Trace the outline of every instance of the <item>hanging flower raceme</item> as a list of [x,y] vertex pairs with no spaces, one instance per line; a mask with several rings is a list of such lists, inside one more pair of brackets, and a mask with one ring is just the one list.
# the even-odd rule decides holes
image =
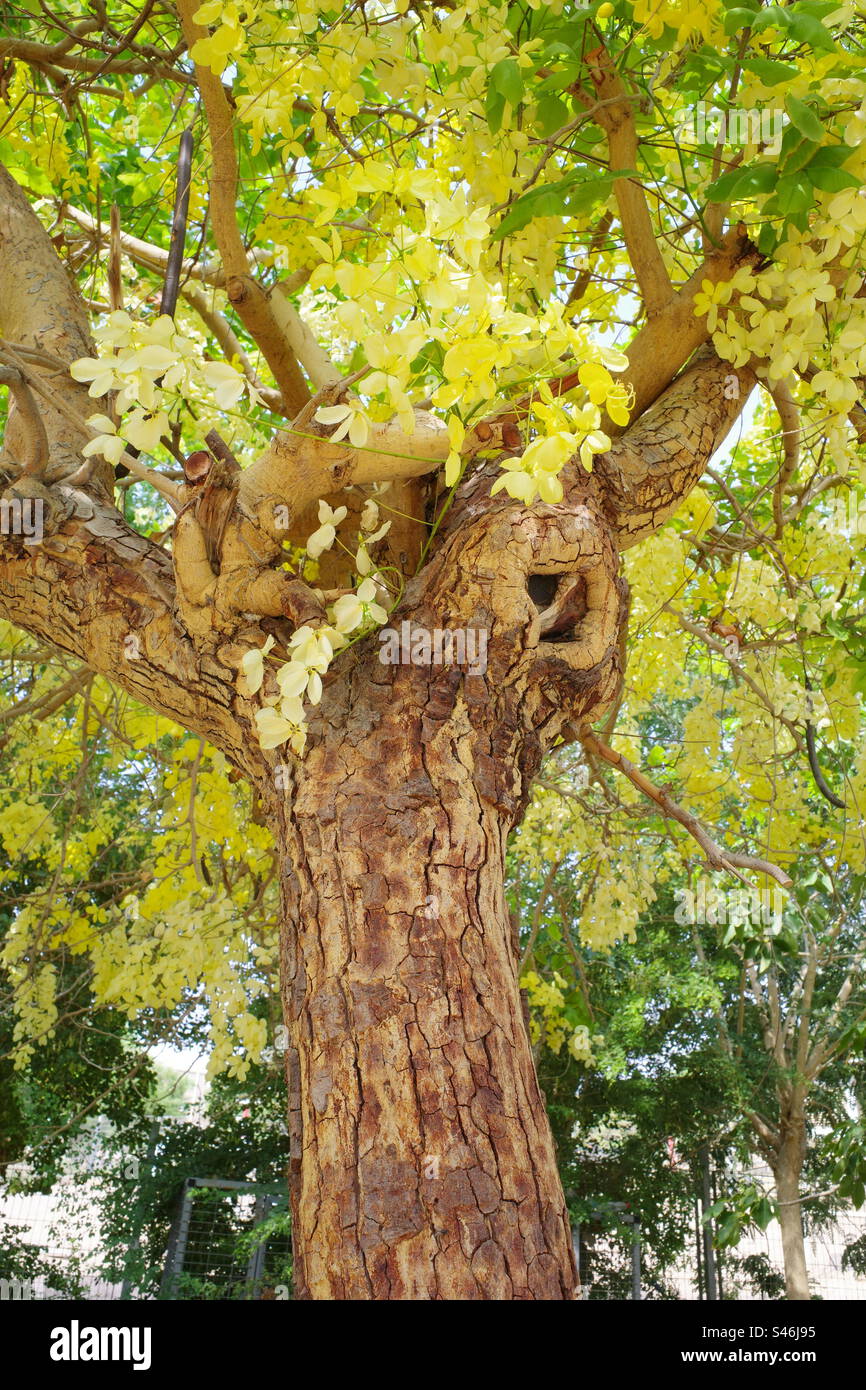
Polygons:
[[117,424],[101,413],[88,421],[97,433],[83,451],[88,455],[99,453],[116,465],[127,443],[140,452],[154,454],[185,401],[201,401],[211,397],[219,410],[232,410],[246,392],[257,403],[259,394],[230,363],[204,360],[200,345],[179,331],[174,319],[164,314],[149,322],[118,309],[93,334],[102,350],[99,357],[78,359],[70,365],[70,375],[77,381],[90,384],[88,394],[97,400],[113,390],[116,394]]
[[[329,622],[314,626],[308,623],[297,629],[289,640],[289,660],[273,668],[279,696],[254,713],[260,746],[269,750],[286,743],[299,757],[304,754],[307,738],[307,706],[316,707],[323,698],[323,678],[337,654],[350,643],[387,621],[389,593],[383,577],[374,567],[368,550],[390,530],[390,520],[378,526],[379,507],[371,498],[365,504],[361,517],[361,533],[355,558],[358,581],[356,590],[340,595],[328,610]],[[345,506],[334,509],[320,499],[318,513],[320,526],[308,540],[305,549],[310,558],[316,559],[336,542],[336,529],[348,514]],[[265,661],[276,643],[270,635],[261,647],[249,650],[241,657],[242,688],[248,695],[256,695],[264,685]]]
[[617,425],[627,425],[634,395],[630,387],[616,381],[610,372],[624,370],[628,364],[625,355],[612,349],[600,349],[602,360],[584,362],[577,372],[576,400],[564,396],[555,398],[549,384],[542,382],[537,388],[537,397],[530,406],[530,421],[545,431],[528,445],[520,457],[507,459],[503,464],[503,475],[491,486],[492,495],[502,490],[528,506],[538,498],[544,503],[555,504],[563,500],[563,487],[559,475],[567,462],[577,455],[586,471],[592,470],[594,456],[606,451],[611,445],[611,437],[601,428],[602,408]]

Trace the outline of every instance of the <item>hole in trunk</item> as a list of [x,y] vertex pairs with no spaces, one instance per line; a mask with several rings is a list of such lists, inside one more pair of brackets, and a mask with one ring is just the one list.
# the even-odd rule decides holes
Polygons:
[[559,643],[579,640],[581,624],[587,613],[586,582],[582,575],[560,584],[556,597],[546,612],[542,610],[541,641],[548,643]]
[[529,595],[539,612],[550,606],[556,594],[560,576],[556,575],[535,574],[528,577],[527,586]]

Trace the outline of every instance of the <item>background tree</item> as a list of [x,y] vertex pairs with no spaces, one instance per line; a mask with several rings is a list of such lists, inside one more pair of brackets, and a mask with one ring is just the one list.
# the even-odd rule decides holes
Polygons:
[[[12,399],[1,462],[7,478],[0,612],[210,744],[251,783],[280,855],[297,1290],[312,1297],[570,1298],[575,1280],[567,1216],[519,1003],[516,959],[503,888],[504,849],[546,750],[581,735],[597,757],[623,757],[588,731],[620,701],[628,613],[619,555],[642,542],[629,566],[639,623],[667,602],[690,549],[670,527],[761,376],[782,426],[782,455],[753,440],[716,485],[733,512],[759,623],[775,566],[786,581],[769,646],[790,703],[796,663],[806,712],[767,710],[742,739],[750,795],[822,779],[815,735],[828,716],[811,646],[781,644],[782,619],[809,635],[836,621],[829,666],[850,693],[860,666],[843,544],[832,547],[831,577],[792,573],[791,558],[815,560],[810,505],[856,473],[862,339],[861,20],[816,2],[744,11],[673,4],[364,7],[192,4],[15,18],[1,46],[5,111],[0,206],[2,373]],[[486,670],[429,663],[431,630],[484,633]],[[126,503],[129,476],[147,481],[174,514],[170,535],[155,536]],[[718,606],[732,561],[723,536],[703,537],[703,605]],[[733,151],[715,128],[682,126],[709,102],[745,115],[746,145]],[[786,873],[709,839],[687,814],[714,868]],[[392,615],[416,659],[388,665],[374,631]],[[780,112],[782,137],[747,125],[755,107]],[[633,718],[656,675],[643,667],[631,687]],[[737,676],[751,693],[764,685],[737,655]],[[673,607],[666,617],[688,636],[689,613]],[[842,768],[854,799],[859,766]]]
[[[803,1229],[829,1224],[845,1202],[864,1205],[860,1151],[864,1030],[862,889],[860,879],[837,866],[836,877],[807,854],[790,866],[797,884],[791,898],[771,904],[734,889],[721,893],[673,853],[663,820],[645,825],[639,844],[641,856],[656,855],[656,874],[637,889],[645,903],[634,929],[620,909],[619,927],[635,939],[610,942],[610,920],[594,916],[595,896],[606,891],[599,878],[610,869],[582,821],[572,817],[565,833],[554,807],[578,800],[588,821],[605,810],[621,819],[609,834],[628,844],[628,818],[636,812],[605,780],[587,788],[586,770],[568,753],[559,757],[514,846],[512,877],[522,907],[523,981],[536,1010],[535,1035],[560,1061],[548,1058],[542,1070],[569,1189],[599,1206],[601,1193],[646,1214],[651,1250],[663,1263],[688,1243],[688,1218],[675,1200],[692,1193],[703,1153],[711,1154],[721,1190],[714,1206],[717,1242],[723,1248],[736,1246],[746,1225],[779,1219],[788,1298],[810,1298]],[[602,1129],[615,1135],[604,1162],[589,1163],[579,1136]],[[725,1169],[747,1171],[757,1163],[766,1170],[770,1183],[726,1178]],[[629,896],[628,863],[614,867],[614,891]],[[669,1139],[682,1160],[678,1178],[666,1171]],[[644,760],[652,761],[653,726],[644,730]]]

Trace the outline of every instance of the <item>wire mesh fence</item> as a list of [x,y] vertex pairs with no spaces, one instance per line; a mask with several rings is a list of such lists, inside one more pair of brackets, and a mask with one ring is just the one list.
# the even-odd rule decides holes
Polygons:
[[[74,1192],[64,1185],[50,1194],[0,1196],[0,1300],[47,1300],[77,1298],[95,1301],[145,1297],[175,1300],[227,1300],[286,1299],[291,1296],[291,1246],[287,1198],[280,1188],[230,1180],[187,1178],[177,1200],[154,1291],[143,1293],[136,1279],[110,1277],[105,1271],[117,1269],[117,1259],[103,1247],[97,1213],[82,1183]],[[133,1252],[136,1241],[131,1222],[128,1254]],[[133,1261],[121,1261],[129,1274]]]
[[239,1300],[289,1297],[291,1249],[287,1225],[285,1195],[276,1189],[226,1180],[193,1178],[186,1180],[172,1225],[160,1292],[161,1298],[198,1300],[209,1299]]
[[0,1198],[0,1300],[48,1300],[80,1297],[97,1301],[114,1299],[120,1296],[121,1284],[101,1274],[102,1252],[98,1229],[90,1222],[70,1219],[69,1189],[62,1183],[50,1194],[13,1194]]
[[[781,1232],[777,1222],[771,1222],[765,1231],[747,1232],[735,1246],[716,1251],[704,1239],[700,1205],[695,1202],[694,1233],[690,1251],[668,1266],[660,1264],[642,1242],[638,1212],[633,1215],[628,1234],[610,1232],[600,1223],[590,1223],[575,1230],[575,1249],[581,1280],[581,1299],[593,1301],[637,1299],[701,1301],[705,1300],[778,1301],[785,1298]],[[811,1297],[825,1300],[866,1301],[866,1210],[838,1213],[831,1223],[803,1234]]]

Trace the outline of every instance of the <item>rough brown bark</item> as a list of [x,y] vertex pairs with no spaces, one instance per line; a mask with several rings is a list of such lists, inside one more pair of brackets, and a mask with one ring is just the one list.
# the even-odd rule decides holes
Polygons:
[[286,877],[285,1013],[292,1035],[295,1084],[292,1143],[297,1294],[320,1299],[571,1299],[576,1285],[569,1228],[543,1099],[539,1090],[519,1002],[517,971],[503,889],[503,856],[509,820],[482,799],[446,720],[434,731],[420,711],[407,722],[399,711],[357,742],[352,729],[315,757],[285,828],[293,869]]

